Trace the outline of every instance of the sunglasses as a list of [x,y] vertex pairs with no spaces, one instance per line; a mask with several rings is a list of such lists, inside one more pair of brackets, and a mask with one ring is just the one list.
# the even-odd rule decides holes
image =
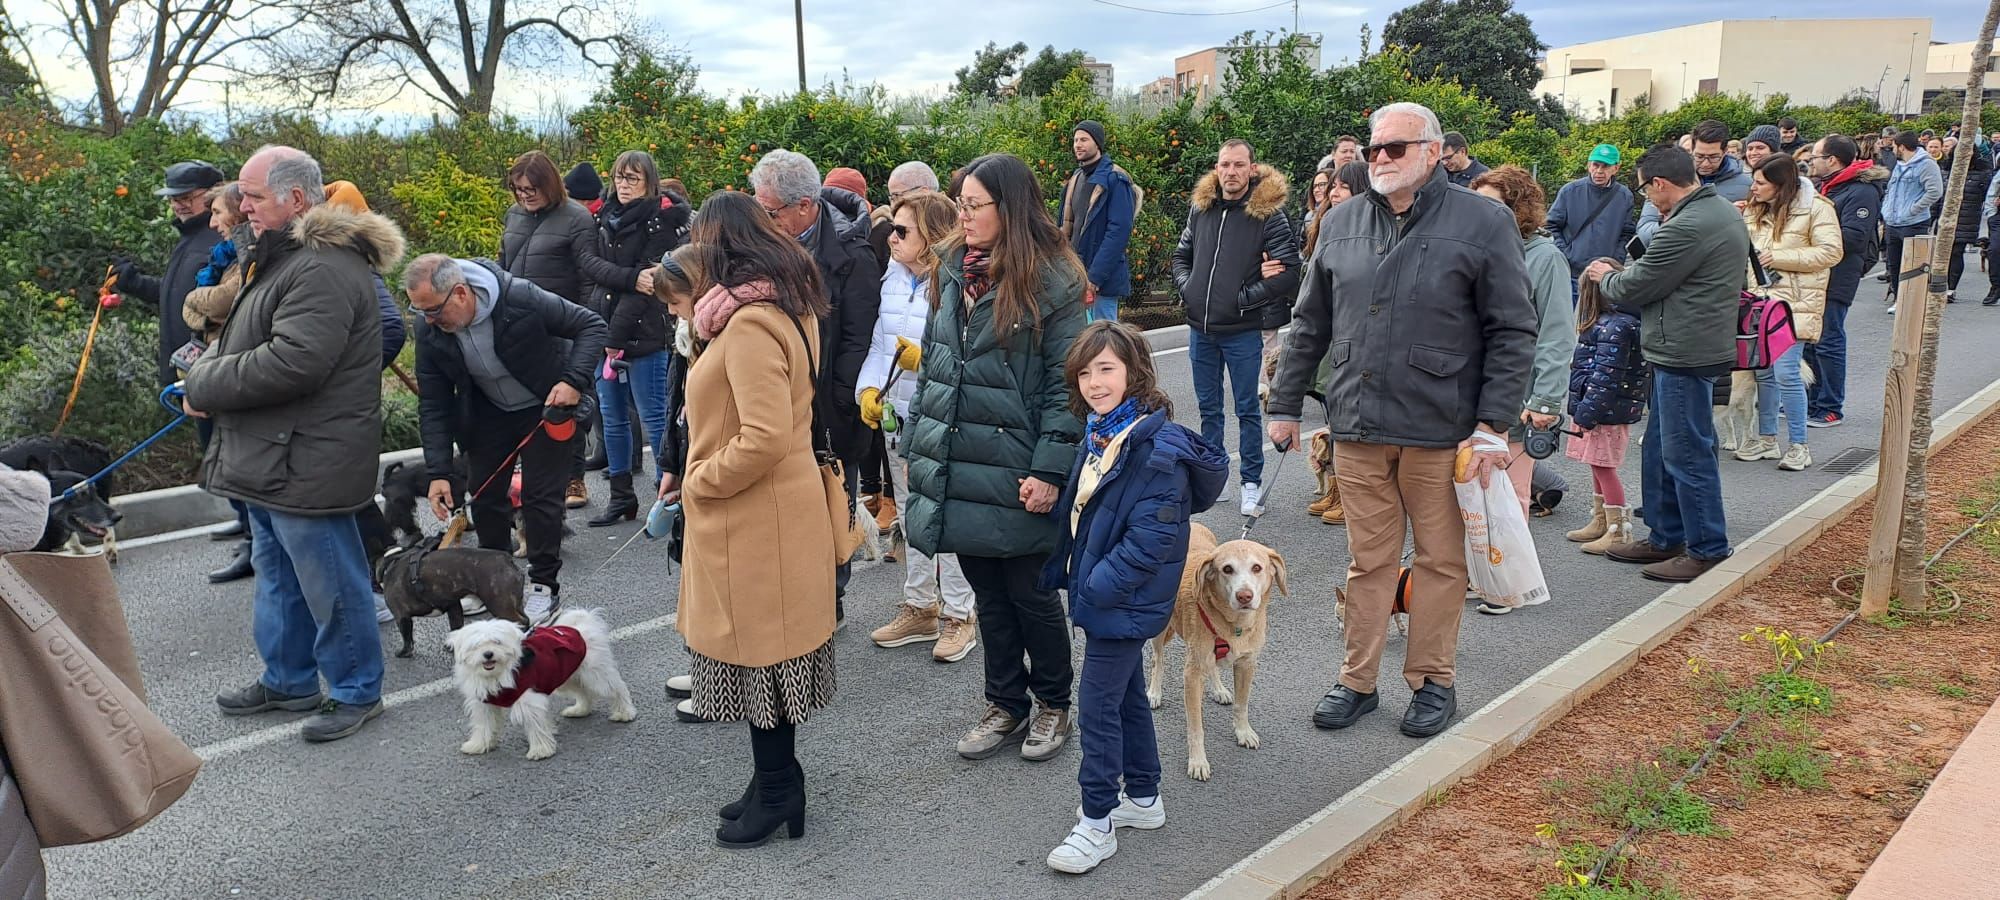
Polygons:
[[1401,160],[1412,146],[1420,146],[1430,142],[1422,140],[1401,140],[1377,143],[1368,145],[1363,152],[1363,158],[1370,161],[1377,160],[1377,153],[1385,153],[1388,160]]
[[910,226],[900,224],[896,224],[891,226],[891,232],[897,239],[906,240],[911,236],[911,230]]

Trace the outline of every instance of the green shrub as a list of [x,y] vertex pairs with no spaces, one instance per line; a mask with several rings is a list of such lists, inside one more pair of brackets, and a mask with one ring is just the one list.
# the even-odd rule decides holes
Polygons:
[[[158,401],[157,354],[157,322],[138,316],[107,315],[98,332],[84,382],[63,433],[104,443],[114,455],[124,453],[174,418]],[[29,339],[16,353],[8,376],[0,385],[0,434],[27,435],[54,431],[72,385],[85,338],[85,326],[46,331]],[[120,493],[184,483],[191,480],[198,459],[194,427],[185,424],[119,470],[118,480]]]
[[424,252],[440,252],[463,258],[490,257],[498,254],[504,217],[512,202],[497,180],[466,172],[450,154],[439,151],[431,165],[415,174],[411,180],[394,185],[389,192],[407,213],[406,237]]

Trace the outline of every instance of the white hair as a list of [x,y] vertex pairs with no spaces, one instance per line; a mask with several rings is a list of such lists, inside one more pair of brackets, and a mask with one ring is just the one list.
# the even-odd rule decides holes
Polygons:
[[904,185],[909,188],[919,188],[935,191],[940,190],[940,182],[934,171],[927,163],[920,161],[909,161],[894,167],[888,178],[888,183]]
[[1435,113],[1423,105],[1412,102],[1397,102],[1378,108],[1370,117],[1370,131],[1374,131],[1387,117],[1395,115],[1415,116],[1422,124],[1418,140],[1429,142],[1441,143],[1443,139],[1442,129]]
[[784,149],[775,149],[765,154],[754,166],[749,179],[753,189],[769,186],[779,201],[788,206],[795,205],[807,199],[819,197],[822,184],[819,171],[812,160],[800,153]]
[[322,169],[317,161],[303,151],[284,145],[265,145],[254,152],[253,157],[267,155],[271,161],[265,180],[267,189],[274,195],[283,195],[295,189],[300,191],[308,207],[322,205],[326,200]]
[[454,288],[466,282],[463,272],[456,259],[441,253],[432,253],[419,256],[406,267],[404,274],[405,287],[418,283],[425,283],[440,297],[448,295]]

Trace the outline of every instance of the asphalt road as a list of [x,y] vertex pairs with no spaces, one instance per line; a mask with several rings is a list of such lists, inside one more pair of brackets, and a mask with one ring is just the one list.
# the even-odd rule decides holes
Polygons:
[[[1039,765],[1009,755],[968,763],[952,747],[981,711],[979,651],[955,666],[932,663],[925,645],[882,651],[865,637],[899,602],[901,567],[860,564],[847,602],[851,625],[836,636],[842,682],[834,705],[799,731],[810,806],[807,837],[745,852],[714,847],[715,808],[734,797],[750,769],[742,727],[677,723],[659,687],[687,658],[671,626],[677,581],[660,550],[642,540],[601,573],[597,569],[634,528],[584,529],[566,545],[565,599],[601,609],[619,631],[618,661],[641,701],[638,722],[564,721],[558,756],[528,763],[518,730],[485,758],[458,754],[465,727],[448,683],[442,619],[420,621],[418,658],[388,661],[389,711],[355,738],[326,746],[301,743],[292,713],[226,720],[211,698],[256,676],[248,582],[212,588],[200,575],[223,559],[224,546],[191,539],[127,550],[117,571],[155,710],[210,761],[188,796],[150,825],[118,841],[50,852],[52,895],[66,898],[318,897],[974,897],[1175,896],[1190,890],[1418,746],[1395,731],[1408,691],[1398,677],[1402,643],[1393,636],[1384,663],[1382,712],[1339,734],[1314,730],[1307,715],[1334,678],[1341,650],[1331,594],[1346,565],[1344,530],[1304,517],[1313,480],[1302,460],[1292,459],[1273,488],[1272,515],[1255,533],[1287,556],[1294,595],[1273,605],[1273,636],[1258,678],[1252,717],[1263,744],[1254,752],[1233,745],[1222,706],[1209,705],[1210,783],[1187,780],[1176,645],[1158,728],[1170,825],[1158,832],[1121,832],[1121,852],[1084,881],[1050,872],[1041,859],[1074,822],[1076,750]],[[1498,620],[1466,612],[1460,646],[1459,708],[1468,714],[1663,591],[1628,567],[1581,555],[1560,536],[1587,514],[1587,472],[1566,460],[1555,463],[1586,496],[1533,525],[1555,600]],[[1872,277],[1849,320],[1853,353],[1848,424],[1811,432],[1816,461],[1877,443],[1889,324]],[[2000,377],[2000,310],[1963,302],[1948,309],[1936,389],[1939,412]],[[1723,463],[1730,535],[1740,541],[1837,478],[1819,467],[1800,474],[1730,460]],[[1183,422],[1196,419],[1184,351],[1157,357]],[[1233,503],[1200,519],[1227,539],[1242,527]],[[1988,282],[1973,266],[1963,293],[1981,297]],[[1630,491],[1638,491],[1636,450],[1626,472]]]

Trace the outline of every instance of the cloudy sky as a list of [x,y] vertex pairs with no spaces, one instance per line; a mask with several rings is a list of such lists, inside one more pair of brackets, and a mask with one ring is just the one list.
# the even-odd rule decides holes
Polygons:
[[[815,86],[846,77],[857,83],[879,82],[895,94],[939,94],[950,86],[953,72],[989,41],[1080,49],[1114,65],[1117,85],[1125,90],[1170,73],[1175,56],[1224,43],[1235,33],[1293,28],[1294,6],[1269,0],[1000,0],[993,2],[910,3],[905,0],[805,0],[808,80]],[[666,10],[649,14],[649,25],[669,44],[690,53],[702,70],[701,87],[716,94],[783,93],[797,85],[792,6],[787,0],[723,0],[719,2],[662,4]],[[1517,8],[1529,15],[1544,43],[1555,46],[1738,16],[1745,8],[1732,0],[1687,0],[1669,5],[1551,0],[1524,0]],[[1378,37],[1388,15],[1406,3],[1375,0],[1300,1],[1297,10],[1298,30],[1324,35],[1323,62],[1332,64],[1356,54],[1360,27],[1367,23]],[[528,117],[581,103],[594,87],[592,74],[578,71],[571,77],[515,78],[500,92],[503,109]],[[1949,0],[1929,5],[1935,41],[1970,40],[1979,23],[1972,0]],[[60,95],[81,99],[89,90],[74,66],[51,64],[58,45],[48,36],[31,39]],[[1809,9],[1812,16],[1867,17],[1895,13],[1878,2],[1828,0]],[[30,26],[50,19],[34,0],[12,5],[16,19]],[[219,106],[219,89],[189,91],[194,109],[212,111]],[[415,115],[424,110],[414,97],[383,111]],[[1270,6],[1243,14],[1213,15]]]

